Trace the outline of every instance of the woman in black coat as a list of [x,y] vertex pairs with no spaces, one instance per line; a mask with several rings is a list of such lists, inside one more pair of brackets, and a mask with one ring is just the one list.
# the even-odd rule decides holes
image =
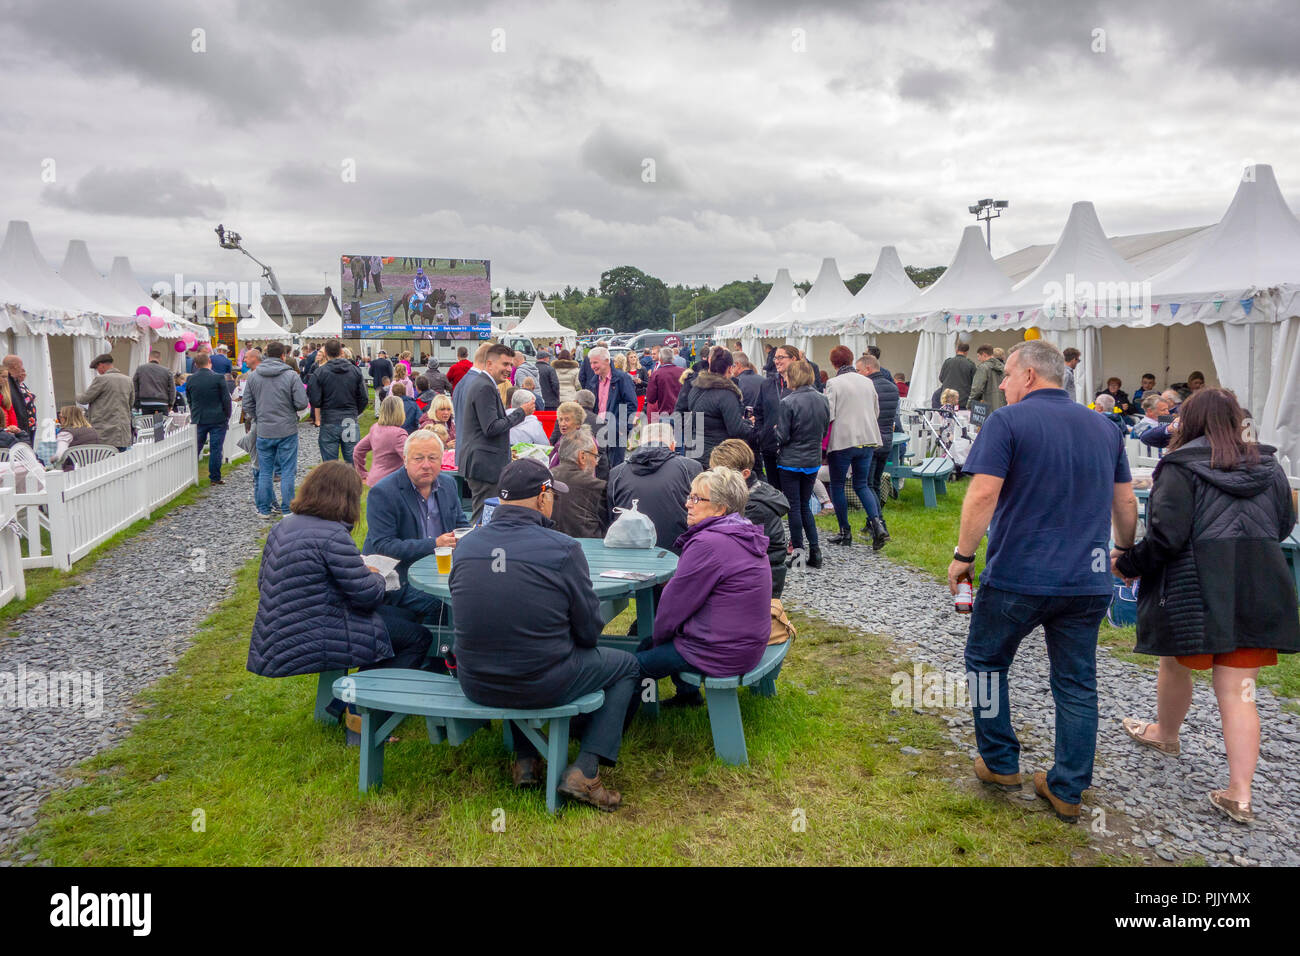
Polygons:
[[829,404],[825,396],[813,390],[813,367],[802,359],[789,365],[786,373],[787,383],[793,390],[782,399],[775,427],[775,436],[779,444],[778,467],[782,491],[791,506],[788,518],[791,544],[797,553],[803,546],[803,534],[807,534],[809,546],[806,567],[819,568],[823,564],[813,515],[808,506],[822,458],[822,445],[829,423]]
[[1276,665],[1278,653],[1300,652],[1296,589],[1280,545],[1297,521],[1288,481],[1271,448],[1242,440],[1244,414],[1230,391],[1202,388],[1183,404],[1178,430],[1156,470],[1149,504],[1146,538],[1128,551],[1113,553],[1115,572],[1129,581],[1140,577],[1136,652],[1160,655],[1156,722],[1123,719],[1124,731],[1137,742],[1171,756],[1179,753],[1178,733],[1193,698],[1192,670],[1210,670],[1220,710],[1229,768],[1229,788],[1208,793],[1213,805],[1240,823],[1254,819],[1249,802],[1261,735],[1253,690],[1260,666]]
[[[733,363],[731,352],[716,347],[710,359],[709,370],[698,373],[689,385],[684,411],[690,414],[693,428],[697,422],[702,431],[701,463],[708,462],[713,450],[722,442],[730,438],[736,438],[748,441],[753,433],[753,423],[746,418],[741,390],[727,374]],[[689,454],[693,454],[692,442],[684,441]]]
[[780,485],[779,471],[777,466],[779,446],[775,436],[775,425],[779,415],[781,399],[790,392],[784,377],[790,363],[799,359],[800,353],[794,346],[783,345],[771,351],[769,358],[769,369],[760,387],[758,403],[755,407],[755,435],[761,458],[761,472],[766,481],[776,487]]
[[[290,506],[292,513],[272,528],[265,545],[259,575],[259,604],[252,632],[247,670],[265,677],[282,677],[353,668],[395,667],[414,668],[423,664],[433,637],[427,629],[400,615],[381,614],[385,593],[385,578],[365,564],[349,531],[360,515],[361,480],[351,465],[341,461],[321,463],[306,476]],[[330,712],[341,715],[344,705],[335,699]]]

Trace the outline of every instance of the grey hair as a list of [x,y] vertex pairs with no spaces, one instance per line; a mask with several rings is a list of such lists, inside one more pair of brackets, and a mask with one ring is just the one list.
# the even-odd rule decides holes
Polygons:
[[1113,411],[1115,407],[1115,398],[1107,393],[1103,393],[1095,397],[1094,402],[1095,407],[1100,410],[1108,413]]
[[673,351],[671,347],[661,347],[659,350],[659,359],[661,363],[671,363],[673,356]]
[[585,426],[572,432],[561,440],[559,447],[559,460],[572,463],[576,466],[579,452],[591,451],[595,445],[595,440],[592,431]]
[[641,444],[660,444],[674,446],[676,438],[674,428],[670,422],[660,421],[643,425],[640,432]]
[[1039,378],[1058,387],[1063,385],[1065,374],[1065,362],[1061,350],[1053,344],[1042,339],[1019,342],[1011,348],[1008,358],[1016,355],[1020,366],[1033,369]]
[[587,355],[588,361],[592,358],[601,358],[608,361],[610,357],[608,349],[601,346],[597,346],[588,351]]
[[753,366],[745,352],[737,350],[731,352],[733,364],[745,368],[752,368]]
[[1148,394],[1143,397],[1141,405],[1144,412],[1150,412],[1154,410],[1156,406],[1160,401],[1164,400],[1162,395],[1152,394]]
[[440,454],[445,453],[445,446],[437,434],[430,429],[426,428],[420,428],[410,434],[404,443],[403,448],[403,459],[405,460],[409,455],[413,446],[422,442],[435,441],[439,446]]
[[877,358],[869,353],[857,358],[856,365],[865,367],[869,369],[879,370],[880,366]]
[[518,388],[513,394],[511,400],[511,405],[512,409],[521,407],[529,402],[535,402],[536,398],[534,393],[525,388]]
[[596,405],[596,398],[594,393],[587,389],[582,389],[575,392],[574,401],[585,409],[590,410],[594,410]]
[[740,472],[730,468],[719,466],[705,471],[696,476],[692,482],[692,490],[697,485],[704,485],[707,489],[711,503],[723,507],[726,513],[743,513],[748,500],[749,494],[745,480]]

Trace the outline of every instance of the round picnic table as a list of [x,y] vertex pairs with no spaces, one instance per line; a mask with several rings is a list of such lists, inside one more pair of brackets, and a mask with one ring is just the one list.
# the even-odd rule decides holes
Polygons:
[[[588,564],[591,583],[601,604],[602,618],[607,623],[636,601],[636,635],[608,635],[602,638],[602,645],[634,650],[641,640],[652,635],[655,610],[654,589],[669,580],[677,569],[678,557],[670,551],[656,547],[648,549],[621,549],[605,547],[603,538],[578,538]],[[413,562],[407,574],[410,585],[445,601],[447,622],[438,630],[440,651],[452,649],[449,576],[438,572],[434,555]],[[653,576],[643,582],[602,576],[602,572],[616,570],[648,573]]]

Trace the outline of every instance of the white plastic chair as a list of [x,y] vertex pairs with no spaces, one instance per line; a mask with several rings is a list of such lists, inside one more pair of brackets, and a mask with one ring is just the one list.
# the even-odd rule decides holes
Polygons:
[[111,458],[119,453],[115,447],[102,444],[89,444],[71,447],[66,452],[63,460],[72,460],[74,468]]

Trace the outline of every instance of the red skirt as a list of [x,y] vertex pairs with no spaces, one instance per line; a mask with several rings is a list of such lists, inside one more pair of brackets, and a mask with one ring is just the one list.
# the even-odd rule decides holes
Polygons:
[[1242,648],[1228,653],[1214,654],[1204,654],[1177,656],[1176,660],[1185,667],[1195,670],[1207,670],[1214,666],[1224,666],[1244,669],[1271,666],[1278,664],[1277,651],[1272,649],[1250,648]]

